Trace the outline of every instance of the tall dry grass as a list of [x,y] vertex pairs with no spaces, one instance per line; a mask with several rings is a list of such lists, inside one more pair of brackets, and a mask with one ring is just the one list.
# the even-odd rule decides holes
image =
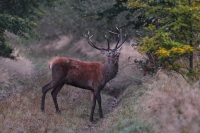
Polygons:
[[181,75],[174,73],[166,73],[161,70],[155,78],[147,83],[148,89],[142,97],[138,100],[137,109],[140,114],[140,118],[151,123],[154,123],[155,132],[169,133],[175,133],[179,132],[188,133],[199,133],[200,131],[200,103],[199,96],[200,98],[200,83],[199,81],[191,85],[185,81]]

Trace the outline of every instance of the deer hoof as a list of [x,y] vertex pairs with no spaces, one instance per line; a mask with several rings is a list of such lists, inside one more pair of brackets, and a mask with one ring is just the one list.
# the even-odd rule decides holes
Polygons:
[[45,112],[44,107],[41,107],[41,111],[44,112]]
[[90,122],[93,122],[93,118],[90,118]]
[[103,114],[99,116],[101,117],[99,118],[103,118]]
[[59,110],[56,111],[57,114],[61,114],[61,111]]

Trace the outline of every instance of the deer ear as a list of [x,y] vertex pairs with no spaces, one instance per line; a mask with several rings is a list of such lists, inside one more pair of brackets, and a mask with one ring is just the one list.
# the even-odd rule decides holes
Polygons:
[[108,51],[104,50],[101,50],[101,53],[104,55],[108,56]]

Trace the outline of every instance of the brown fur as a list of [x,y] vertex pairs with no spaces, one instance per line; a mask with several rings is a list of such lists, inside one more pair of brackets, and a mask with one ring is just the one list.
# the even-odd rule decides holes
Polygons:
[[63,73],[65,73],[65,77],[67,76],[71,78],[71,79],[78,80],[85,82],[89,82],[89,80],[92,80],[94,82],[100,82],[100,81],[103,77],[103,75],[102,64],[98,62],[84,62],[76,60],[69,58],[63,57],[59,57],[61,58],[52,59],[54,60],[50,61],[49,66],[51,63],[52,67],[60,67],[58,68],[62,69]]

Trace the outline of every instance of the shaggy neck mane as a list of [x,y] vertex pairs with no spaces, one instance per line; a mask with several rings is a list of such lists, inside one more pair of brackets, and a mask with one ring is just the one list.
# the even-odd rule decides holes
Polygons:
[[103,63],[103,67],[105,76],[105,82],[108,82],[115,77],[118,71],[118,62],[117,61],[114,63],[108,60],[107,61]]

